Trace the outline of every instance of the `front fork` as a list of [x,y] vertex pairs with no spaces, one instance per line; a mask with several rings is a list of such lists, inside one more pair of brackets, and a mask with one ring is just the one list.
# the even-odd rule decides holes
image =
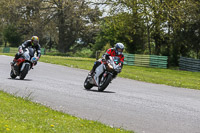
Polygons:
[[[102,74],[102,75],[99,83],[103,82],[105,78],[109,75],[111,75],[113,77],[113,73],[106,71]],[[114,78],[112,78],[112,79],[113,79]],[[111,81],[112,81],[112,80],[111,79]]]
[[20,71],[21,72],[22,72],[26,64],[29,65],[29,71],[30,69],[30,63],[26,62],[24,63],[23,63],[21,68]]

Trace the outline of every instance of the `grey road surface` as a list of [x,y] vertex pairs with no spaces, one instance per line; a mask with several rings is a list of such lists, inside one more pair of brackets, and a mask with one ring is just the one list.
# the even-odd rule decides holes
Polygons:
[[92,91],[88,91],[84,90],[83,83],[88,72],[88,71],[79,69],[71,68],[63,66],[39,62],[35,68],[29,72],[25,80],[11,79],[9,75],[10,71],[10,67],[9,62],[12,61],[12,57],[4,56],[0,55],[0,89],[13,94],[24,97],[28,97],[32,99],[32,101],[37,102],[57,110],[63,111],[69,114],[86,119],[99,121],[108,125],[115,127],[121,127],[129,130],[133,130],[137,133],[200,133],[200,91],[191,89],[179,88],[162,85],[147,83],[116,77],[108,87],[105,92],[96,92],[97,88],[93,88]]

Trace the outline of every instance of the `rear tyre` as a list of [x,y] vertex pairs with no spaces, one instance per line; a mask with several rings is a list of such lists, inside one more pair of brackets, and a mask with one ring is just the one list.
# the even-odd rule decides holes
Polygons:
[[23,80],[26,76],[29,70],[29,65],[27,63],[24,68],[21,72],[20,75],[20,79]]
[[88,75],[84,83],[84,87],[86,90],[90,90],[93,86],[93,85],[89,83],[89,78]]
[[18,76],[14,74],[13,70],[11,70],[10,75],[11,78],[14,79]]
[[102,92],[103,91],[105,90],[111,81],[112,79],[112,75],[108,74],[108,76],[103,79],[105,80],[99,82],[102,82],[102,84],[100,84],[99,88],[98,86],[98,91]]

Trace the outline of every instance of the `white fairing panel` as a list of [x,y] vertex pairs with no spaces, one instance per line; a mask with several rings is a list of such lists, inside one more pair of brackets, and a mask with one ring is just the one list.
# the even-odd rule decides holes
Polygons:
[[26,62],[26,63],[23,63],[20,71],[23,71],[24,68],[27,63],[28,65],[30,64]]
[[94,77],[95,81],[97,84],[98,86],[99,81],[99,77],[104,71],[104,64],[102,64],[96,68],[95,73],[96,73]]

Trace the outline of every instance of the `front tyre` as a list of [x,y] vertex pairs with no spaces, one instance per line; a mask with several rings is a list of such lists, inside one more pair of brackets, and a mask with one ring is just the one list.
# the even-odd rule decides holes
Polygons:
[[17,75],[16,76],[11,68],[10,76],[13,80],[14,79],[18,76]]
[[20,75],[20,79],[23,80],[26,76],[29,70],[29,64],[26,64],[24,68],[21,72]]
[[87,79],[86,77],[84,84],[84,88],[87,90],[90,90],[93,86],[93,85],[89,83],[89,77],[87,75]]
[[112,75],[108,74],[108,76],[107,76],[102,80],[104,81],[100,81],[100,86],[99,84],[98,91],[100,91],[101,92],[105,90],[111,81],[112,79]]

